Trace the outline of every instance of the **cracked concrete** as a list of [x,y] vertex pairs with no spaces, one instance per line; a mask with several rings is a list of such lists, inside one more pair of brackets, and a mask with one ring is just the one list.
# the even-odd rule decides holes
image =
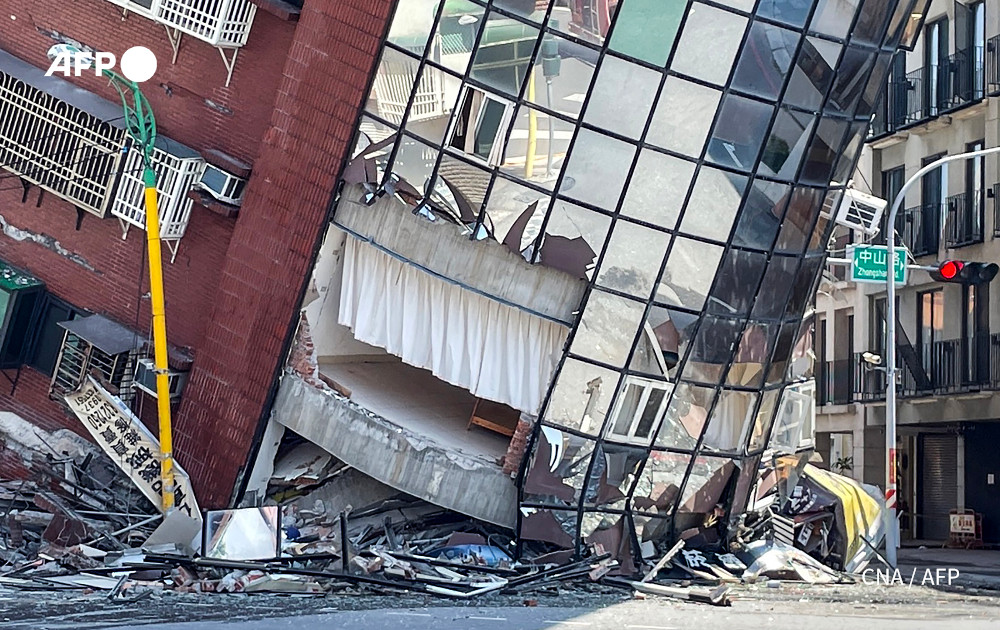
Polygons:
[[63,247],[59,241],[49,235],[22,229],[11,224],[0,214],[0,224],[3,234],[15,241],[22,242],[28,241],[33,242],[57,254],[66,258],[91,272],[101,275],[104,274],[98,270],[82,256]]

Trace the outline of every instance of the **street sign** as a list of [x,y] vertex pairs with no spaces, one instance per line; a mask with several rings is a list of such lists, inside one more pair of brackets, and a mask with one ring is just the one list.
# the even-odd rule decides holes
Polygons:
[[[885,246],[858,245],[849,247],[850,251],[849,257],[852,261],[850,279],[855,282],[861,282],[885,284],[887,280],[887,266],[888,252]],[[894,280],[895,284],[905,284],[907,276],[906,257],[906,250],[902,247],[895,248]]]

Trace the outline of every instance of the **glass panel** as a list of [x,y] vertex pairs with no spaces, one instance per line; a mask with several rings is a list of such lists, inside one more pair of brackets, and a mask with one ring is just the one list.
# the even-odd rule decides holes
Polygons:
[[809,30],[843,39],[848,35],[860,0],[821,0],[809,26]]
[[619,381],[619,374],[606,368],[594,365],[572,358],[567,358],[557,378],[545,416],[547,422],[573,429],[596,436],[601,430],[612,397]]
[[790,186],[762,180],[755,180],[742,210],[738,226],[733,237],[733,243],[740,246],[749,247],[766,251],[772,248],[779,229],[791,190]]
[[686,380],[709,384],[719,383],[732,358],[744,326],[744,321],[740,319],[721,318],[707,314],[702,320],[689,357],[683,369],[682,377]]
[[622,214],[672,230],[675,227],[693,178],[695,164],[672,156],[648,149],[642,149],[621,209]]
[[693,463],[690,473],[677,509],[678,513],[694,513],[699,514],[712,512],[721,500],[730,478],[735,470],[735,463],[732,459],[698,456]]
[[880,45],[885,35],[887,23],[895,3],[888,1],[882,2],[863,2],[859,15],[851,32],[852,40],[876,46]]
[[679,26],[687,8],[685,2],[671,2],[665,3],[661,0],[629,0],[624,3],[619,15],[610,42],[609,48],[624,55],[636,58],[653,65],[661,67],[665,65],[675,40]]
[[[478,219],[492,176],[491,172],[481,167],[445,154],[440,163],[433,201],[448,211],[457,222],[465,225],[474,224]],[[488,228],[491,222],[487,222]]]
[[724,249],[715,245],[700,242],[681,237],[676,237],[669,255],[669,259],[656,294],[657,301],[670,305],[680,306],[694,310],[700,310],[711,287]]
[[601,251],[611,229],[611,218],[607,216],[582,207],[563,200],[557,200],[554,205],[546,229],[546,234],[562,236],[569,238],[582,237],[595,254]]
[[[565,159],[574,130],[574,124],[522,104],[517,108],[513,125],[506,146],[506,151],[501,169],[506,173],[516,178],[528,181],[550,190],[554,187]],[[529,142],[533,128],[535,135],[535,144]]]
[[498,91],[514,96],[519,95],[525,79],[529,72],[532,58],[540,32],[537,28],[509,18],[492,11],[486,20],[485,28],[472,62],[471,77]]
[[869,129],[869,123],[866,121],[853,123],[849,129],[846,144],[837,162],[832,179],[841,184],[845,184],[851,177],[854,171],[856,162],[864,141],[867,136]]
[[604,442],[598,446],[583,503],[588,506],[602,506],[621,509],[625,507],[624,502],[646,457],[646,450]]
[[812,352],[814,336],[814,317],[809,317],[801,324],[793,351],[792,359],[787,376],[788,381],[797,381],[812,378],[814,374],[814,362]]
[[754,425],[749,438],[749,452],[754,452],[765,448],[769,435],[771,426],[774,419],[775,411],[782,389],[770,389],[761,393],[761,403],[755,417]]
[[630,442],[644,446],[648,446],[663,414],[672,384],[630,376],[626,380],[626,384],[615,406],[615,413],[609,421],[607,438],[617,441]]
[[511,13],[525,18],[534,22],[540,22],[544,19],[547,2],[543,2],[539,3],[534,0],[493,0],[493,6],[503,9]]
[[651,293],[669,244],[670,235],[622,220],[617,220],[607,251],[603,260],[597,282],[604,287],[619,290],[647,301]]
[[580,130],[569,159],[559,193],[589,204],[611,210],[616,208],[636,151],[636,147],[610,137],[588,130]]
[[425,196],[429,191],[430,180],[439,150],[408,136],[404,136],[401,141],[392,168],[393,172],[412,186],[421,196]]
[[703,439],[703,446],[711,450],[734,453],[744,450],[744,441],[748,436],[755,419],[758,394],[731,390],[723,390],[712,412],[711,418]]
[[389,47],[385,47],[364,110],[396,125],[401,124],[406,111],[406,107],[415,84],[419,67],[419,60]]
[[772,352],[780,326],[775,323],[759,322],[751,320],[743,331],[739,345],[726,379],[726,384],[730,386],[747,387],[760,387],[763,383],[764,371]]
[[648,143],[693,157],[700,157],[709,131],[713,123],[721,95],[720,91],[675,77],[669,76],[665,83],[654,113],[646,139]]
[[639,337],[629,368],[632,371],[659,376],[665,376],[672,380],[676,377],[676,368],[685,355],[698,321],[698,315],[654,305],[651,309]]
[[757,9],[757,15],[800,28],[804,26],[813,4],[812,0],[761,0]]
[[833,81],[837,64],[841,53],[842,45],[814,37],[807,37],[803,44],[784,97],[784,102],[812,111],[819,110]]
[[789,361],[792,353],[798,330],[798,322],[791,322],[783,324],[779,332],[775,345],[775,350],[773,355],[770,369],[766,380],[766,384],[770,385],[782,382],[784,379]]
[[823,118],[820,122],[817,132],[813,138],[806,156],[805,164],[800,175],[800,181],[828,186],[832,177],[832,173],[849,127],[846,121]]
[[772,116],[772,106],[732,94],[725,99],[709,144],[707,157],[712,162],[745,171],[752,170]]
[[823,209],[818,218],[807,247],[807,254],[819,253],[826,250],[829,244],[829,240],[831,235],[828,231],[830,227],[830,218],[836,214],[835,209],[839,207],[843,191],[842,189],[832,189],[827,191],[823,203]]
[[855,109],[867,83],[870,69],[876,57],[869,50],[860,50],[848,47],[842,57],[826,107],[827,110],[842,113],[848,116],[853,116]]
[[439,59],[433,59],[458,75],[464,75],[467,70],[474,44],[484,20],[485,8],[467,0],[449,0],[445,5],[436,33],[440,48]]
[[758,170],[759,174],[788,181],[795,181],[802,161],[807,149],[817,117],[816,115],[780,108],[766,145]]
[[692,450],[700,437],[716,394],[716,389],[680,382],[675,388],[656,439],[656,447]]
[[781,317],[784,311],[787,297],[799,264],[799,259],[795,257],[776,255],[771,258],[766,271],[751,315],[756,319],[777,319]]
[[6,321],[7,317],[7,309],[10,302],[11,295],[7,290],[0,289],[0,328],[2,328]]
[[647,514],[669,514],[676,499],[690,460],[688,455],[653,450],[649,455],[634,493],[633,502],[634,509]]
[[644,129],[658,89],[661,78],[661,74],[631,62],[607,55],[602,62],[584,118],[585,122],[600,128],[635,139],[640,137]]
[[585,47],[552,33],[546,33],[543,37],[543,41],[534,73],[534,92],[527,90],[525,96],[529,100],[574,119],[578,117],[593,78],[595,68],[598,58],[598,52]]
[[510,120],[514,110],[512,104],[477,88],[467,87],[462,95],[449,132],[448,145],[470,156],[474,156],[494,166],[499,165],[504,153],[504,140],[507,136]]
[[400,0],[393,18],[388,37],[389,41],[421,56],[434,26],[434,21],[442,0]]
[[486,208],[485,224],[490,233],[500,242],[504,242],[512,229],[529,209],[534,207],[517,243],[521,251],[533,243],[537,237],[544,217],[549,205],[549,198],[546,194],[501,177],[497,177],[493,185]]
[[524,486],[526,501],[554,505],[569,505],[578,501],[596,442],[547,426],[543,425],[531,456]]
[[795,56],[800,36],[799,34],[785,29],[761,22],[755,22],[751,28],[749,37],[743,49],[733,82],[735,88],[766,99],[776,100],[780,93],[789,69]]
[[700,170],[685,211],[680,230],[688,234],[724,242],[728,241],[735,217],[739,209],[747,184],[748,178],[703,165]]
[[578,512],[574,510],[565,510],[530,508],[521,508],[522,517],[520,534],[527,540],[537,540],[551,543],[565,549],[573,548],[578,535]]
[[811,256],[804,259],[797,273],[785,310],[785,317],[793,316],[798,317],[804,310],[806,306],[814,297],[812,289],[819,273],[823,258],[819,256]]
[[594,289],[587,301],[571,347],[571,353],[617,367],[624,367],[645,311],[644,304]]
[[784,391],[775,421],[773,433],[770,440],[769,447],[780,453],[793,453],[798,449],[803,437],[803,429],[813,426],[812,416],[815,412],[814,386],[811,382],[787,387]]
[[782,225],[778,240],[775,247],[776,251],[798,254],[802,253],[809,237],[811,236],[815,220],[821,207],[823,198],[823,189],[798,187],[792,193]]
[[425,65],[405,126],[406,131],[422,138],[435,145],[442,144],[449,126],[450,120],[461,90],[461,79],[431,65]]
[[767,264],[767,254],[736,249],[730,249],[720,267],[716,283],[708,302],[708,312],[732,317],[748,314],[752,305]]
[[677,49],[671,64],[671,70],[721,86],[726,83],[731,71],[748,22],[746,18],[730,12],[696,2],[691,5]]

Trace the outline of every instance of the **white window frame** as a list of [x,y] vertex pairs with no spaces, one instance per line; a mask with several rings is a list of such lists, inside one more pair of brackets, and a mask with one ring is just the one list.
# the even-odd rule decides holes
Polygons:
[[[662,421],[669,403],[674,386],[669,382],[629,375],[625,379],[607,423],[604,438],[608,439],[640,445],[648,445],[656,434]],[[627,434],[615,433],[615,427],[625,404],[626,394],[630,386],[640,387],[642,392],[632,418],[628,426]],[[664,394],[647,436],[636,436],[636,431],[649,401],[650,396],[653,390],[663,390]]]
[[[505,150],[505,137],[514,113],[514,103],[510,101],[475,86],[465,85],[462,89],[448,129],[445,146],[457,151],[477,162],[492,167],[499,167],[502,163]],[[501,104],[505,109],[491,146],[489,156],[485,159],[474,152],[456,147],[452,144],[458,124],[458,118],[464,110],[466,102],[472,91],[481,95],[484,101],[475,114],[475,123],[471,125],[473,142],[478,135],[486,110],[485,101],[492,101]],[[466,137],[470,136],[467,131]]]

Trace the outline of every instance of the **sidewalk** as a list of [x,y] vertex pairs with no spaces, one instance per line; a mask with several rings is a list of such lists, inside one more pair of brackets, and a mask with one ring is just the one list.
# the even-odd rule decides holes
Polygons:
[[980,588],[1000,591],[1000,551],[990,550],[971,550],[928,547],[926,548],[901,548],[898,553],[898,563],[901,572],[908,576],[915,568],[918,576],[926,570],[947,569],[951,568],[959,570],[959,576],[952,584],[969,588]]

